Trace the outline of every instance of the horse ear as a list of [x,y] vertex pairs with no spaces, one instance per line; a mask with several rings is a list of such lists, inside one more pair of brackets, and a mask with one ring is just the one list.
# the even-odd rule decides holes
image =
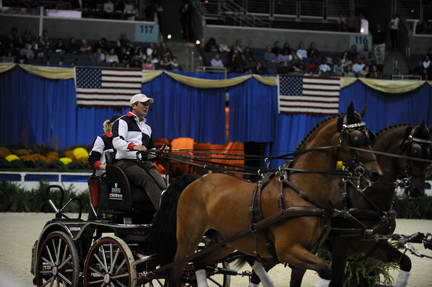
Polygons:
[[351,116],[354,114],[354,110],[355,111],[353,102],[351,102],[348,107],[347,110],[347,114]]
[[353,102],[351,102],[347,109],[346,116],[346,120],[345,124],[351,123],[355,122],[355,113],[354,106]]
[[366,104],[359,112],[360,116],[363,118],[365,114],[366,110]]
[[338,117],[337,124],[337,131],[340,132],[342,131],[343,125],[344,115],[342,115]]

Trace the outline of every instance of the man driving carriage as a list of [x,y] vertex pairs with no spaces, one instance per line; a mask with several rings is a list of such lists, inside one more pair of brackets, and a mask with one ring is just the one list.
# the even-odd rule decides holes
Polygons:
[[154,147],[152,139],[152,129],[146,122],[146,116],[150,108],[150,104],[154,102],[154,98],[150,98],[143,94],[136,94],[130,100],[130,110],[127,114],[120,117],[114,124],[112,128],[113,138],[113,146],[115,150],[115,165],[122,169],[133,184],[144,190],[147,194],[156,210],[159,209],[162,191],[167,188],[163,179],[151,161],[147,160],[140,165],[137,162],[137,152],[143,152],[148,151]]

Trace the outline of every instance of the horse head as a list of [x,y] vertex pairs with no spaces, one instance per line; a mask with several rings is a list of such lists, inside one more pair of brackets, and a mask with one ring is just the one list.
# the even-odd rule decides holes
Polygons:
[[[432,159],[432,145],[431,132],[424,122],[422,124],[412,127],[407,127],[406,129],[405,136],[400,145],[400,154],[405,156],[423,159]],[[426,167],[427,163],[425,162],[401,158],[396,160],[397,169],[402,172],[398,176],[400,182],[404,183],[405,190],[408,195],[413,196],[424,195],[424,190]]]
[[375,135],[367,128],[365,123],[362,119],[362,113],[355,112],[352,102],[348,107],[346,113],[339,116],[337,122],[337,129],[338,133],[334,136],[339,138],[339,147],[336,160],[344,162],[347,167],[357,176],[367,176],[370,181],[375,181],[382,175],[382,171],[377,161],[375,154],[367,151],[372,147],[375,142]]

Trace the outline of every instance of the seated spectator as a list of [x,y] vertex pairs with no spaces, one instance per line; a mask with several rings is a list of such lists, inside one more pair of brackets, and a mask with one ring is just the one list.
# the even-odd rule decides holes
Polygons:
[[150,56],[146,58],[142,66],[143,69],[148,70],[155,70],[155,66],[152,62],[152,57]]
[[103,8],[104,12],[108,15],[111,16],[114,12],[114,3],[110,0],[108,0],[108,1],[104,3]]
[[255,74],[266,74],[268,73],[267,70],[261,61],[258,61],[255,66],[252,70],[252,73]]
[[101,48],[97,48],[97,50],[95,54],[95,58],[98,65],[99,64],[104,63],[106,59],[106,57],[105,53],[102,52]]
[[357,47],[354,43],[347,52],[348,59],[349,58],[352,62],[352,60],[357,58],[358,50],[357,52]]
[[20,51],[20,55],[24,57],[25,58],[25,62],[29,62],[27,61],[30,60],[34,58],[34,53],[32,49],[32,45],[30,43],[26,43],[24,47]]
[[307,58],[308,56],[307,51],[304,47],[303,43],[301,42],[298,47],[297,52],[296,50],[296,54],[300,60],[303,60]]
[[236,49],[235,49],[232,55],[231,62],[231,72],[239,73],[243,73],[244,71],[245,60],[243,55],[240,50]]
[[61,39],[59,40],[58,40],[55,46],[54,51],[57,53],[64,53],[66,52],[66,48],[62,39]]
[[160,61],[159,66],[162,69],[167,70],[171,70],[172,68],[171,61],[171,57],[169,55],[165,55]]
[[263,57],[266,62],[270,63],[274,63],[278,60],[277,59],[276,55],[272,52],[272,49],[269,45],[264,53]]
[[81,39],[80,52],[83,53],[91,53],[92,49],[92,48],[87,42],[84,38],[82,41]]
[[371,64],[371,63],[373,60],[373,56],[371,52],[367,43],[364,43],[363,49],[362,51],[358,53],[363,59],[363,61],[367,64]]
[[427,55],[426,54],[424,61],[423,59],[422,65],[423,73],[422,71],[423,78],[424,80],[428,80],[431,79],[431,75],[432,69],[430,57]]
[[182,68],[178,62],[177,57],[173,56],[171,60],[171,66],[172,70],[177,71],[181,71],[182,69]]
[[286,54],[282,53],[277,56],[276,61],[278,63],[282,63],[286,61],[290,62],[292,59],[292,55],[290,54]]
[[315,56],[320,57],[320,53],[316,47],[316,44],[313,42],[311,42],[309,47],[307,51],[308,58],[309,57],[311,57]]
[[117,54],[116,55],[115,50],[116,49],[112,48],[108,51],[110,52],[106,55],[106,62],[110,64],[115,63],[119,64],[119,58]]
[[137,9],[135,9],[135,7],[133,3],[125,3],[123,13],[125,19],[130,20],[135,20],[135,18],[137,14]]
[[367,74],[366,67],[365,63],[364,63],[359,59],[353,62],[355,63],[352,66],[352,70],[355,76],[358,77],[362,77]]
[[343,67],[341,63],[341,59],[339,58],[338,58],[333,66],[333,73],[337,76],[343,76]]
[[219,54],[215,54],[213,58],[211,59],[210,63],[211,67],[224,68],[224,64],[222,60],[221,59]]
[[368,78],[374,78],[376,79],[381,78],[379,70],[377,66],[378,65],[372,65],[370,69],[369,68],[369,73],[367,75]]
[[327,60],[323,56],[321,59],[321,64],[319,66],[319,75],[329,75],[331,73],[332,69]]
[[349,54],[347,50],[346,52],[344,52],[342,57],[340,61],[340,63],[343,70],[346,66],[353,64],[352,63],[352,61],[350,57],[349,58]]
[[339,30],[342,31],[347,31],[347,20],[345,14],[342,12],[340,12],[338,16],[337,22],[339,27]]
[[219,47],[215,39],[215,38],[211,37],[207,42],[204,47],[204,51],[207,52],[219,52]]

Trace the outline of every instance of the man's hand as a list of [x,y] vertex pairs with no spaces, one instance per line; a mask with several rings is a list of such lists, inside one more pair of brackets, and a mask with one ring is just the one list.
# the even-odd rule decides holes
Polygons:
[[135,145],[133,148],[133,150],[138,151],[147,151],[147,148],[145,146],[139,145]]
[[100,170],[106,170],[106,164],[101,164],[99,167]]

